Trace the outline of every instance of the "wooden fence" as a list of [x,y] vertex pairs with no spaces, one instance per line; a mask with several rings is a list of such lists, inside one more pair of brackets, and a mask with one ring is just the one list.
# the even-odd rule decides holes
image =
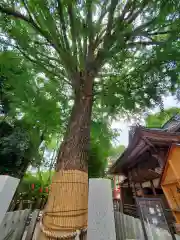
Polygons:
[[[135,239],[144,240],[144,236],[142,227],[141,222],[138,218],[135,218],[131,216],[126,215],[120,212],[115,211],[115,219],[116,235],[116,239],[119,240],[124,240],[131,239],[131,240]],[[170,234],[166,230],[157,228],[154,227],[148,239],[153,240],[161,240],[159,239],[168,240],[172,240],[172,238]],[[180,240],[180,236],[176,235],[175,236],[176,240]]]
[[29,209],[33,210],[37,209],[41,209],[41,210],[43,209],[45,205],[47,200],[42,198],[38,198],[40,199],[32,200],[12,200],[11,204],[9,208],[9,211],[11,211],[24,210],[28,208]]
[[27,210],[23,210],[11,212],[7,212],[0,226],[0,240],[21,240],[23,237],[23,240],[31,240],[33,235],[36,224],[37,218],[39,211],[39,210],[34,211],[31,216],[30,222],[27,227],[28,220],[27,222],[29,215],[30,217],[31,210],[29,209],[25,209]]

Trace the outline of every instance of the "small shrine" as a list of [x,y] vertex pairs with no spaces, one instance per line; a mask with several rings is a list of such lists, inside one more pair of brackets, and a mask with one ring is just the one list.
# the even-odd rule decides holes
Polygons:
[[[170,227],[175,222],[180,223],[180,146],[177,144],[180,144],[180,115],[176,115],[164,124],[162,128],[146,128],[142,126],[137,126],[133,127],[129,134],[129,145],[117,160],[110,168],[109,173],[113,175],[119,175],[124,177],[124,181],[120,182],[121,194],[121,204],[122,208],[121,211],[125,214],[135,217],[140,217],[139,214],[138,203],[139,199],[144,199],[143,204],[147,204],[150,209],[154,209],[158,206],[157,199],[161,201],[163,209],[163,217],[164,215]],[[171,183],[174,184],[172,188],[176,189],[176,194],[177,195],[172,195],[169,191],[175,191],[169,187]],[[174,205],[177,200],[178,204]],[[169,178],[173,175],[173,179]],[[162,214],[155,214],[160,216]],[[163,221],[162,219],[161,226]]]

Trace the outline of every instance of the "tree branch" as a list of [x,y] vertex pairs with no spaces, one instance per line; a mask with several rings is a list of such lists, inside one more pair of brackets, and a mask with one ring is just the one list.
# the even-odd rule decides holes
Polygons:
[[111,31],[113,23],[114,14],[116,7],[118,3],[118,0],[111,0],[111,3],[109,11],[107,26],[106,30],[106,34],[105,38],[109,38],[108,37]]
[[[108,0],[104,0],[103,5],[101,7],[102,10],[101,11],[99,19],[97,21],[97,27],[100,27],[103,19],[104,19],[105,16],[108,12],[109,8],[107,7],[106,7],[108,3]],[[95,49],[99,46],[99,44],[103,42],[103,36],[106,31],[106,29],[101,29],[103,30],[99,30],[101,31],[97,34],[95,39],[93,45]]]
[[63,10],[61,0],[57,0],[58,5],[57,7],[59,16],[62,29],[62,32],[64,40],[65,45],[68,51],[69,49],[70,51],[69,41],[68,43],[67,33],[66,24],[65,22]]
[[149,36],[153,36],[160,35],[170,34],[176,31],[174,30],[171,30],[167,31],[158,31],[160,32],[156,31],[158,32],[152,32],[154,33],[147,32],[148,37]]
[[127,47],[136,47],[138,45],[144,46],[148,46],[159,45],[164,44],[164,42],[152,41],[141,41],[137,42],[131,42],[127,43]]
[[[68,11],[70,26],[70,28],[72,40],[73,55],[74,59],[75,57],[77,62],[77,46],[76,39],[77,41],[76,36],[76,27],[74,21],[74,16],[72,7],[72,3],[69,3],[68,6]],[[78,64],[76,64],[75,69],[77,65]]]
[[[50,71],[47,67],[46,69],[45,64],[41,63],[39,60],[39,59],[38,57],[36,61],[34,58],[33,58],[27,53],[18,47],[18,46],[7,42],[2,39],[0,39],[0,43],[1,41],[2,43],[8,45],[6,46],[10,46],[16,49],[27,59],[31,62],[35,64],[36,65],[38,65],[46,71],[44,72],[46,72],[53,76],[56,75],[57,77],[61,77],[63,76],[59,74],[55,74],[57,73]],[[63,81],[67,83],[68,85],[72,86],[71,82],[70,82],[64,78],[66,77],[64,75],[63,77]],[[59,71],[58,73],[60,73]]]
[[87,1],[87,11],[86,22],[88,30],[88,38],[89,42],[87,56],[86,63],[86,67],[87,69],[88,65],[92,65],[91,64],[94,59],[94,48],[93,44],[94,36],[94,30],[92,20],[92,0],[88,0],[90,1]]
[[89,43],[90,43],[89,45],[93,44],[92,43],[94,33],[93,32],[92,16],[92,0],[88,0],[86,4],[87,4],[87,12],[86,21],[89,32],[88,36],[89,38]]
[[147,22],[141,25],[134,29],[134,30],[131,35],[132,36],[136,36],[140,33],[143,31],[141,30],[143,30],[147,27],[154,23],[157,19],[156,17]]
[[[150,2],[150,0],[145,0],[141,3],[141,8],[140,6],[139,10],[137,10],[134,14],[134,9],[132,12],[132,14],[131,14],[127,17],[128,21],[128,23],[132,23],[141,13]],[[133,5],[136,6],[136,4]]]
[[0,12],[10,16],[14,16],[13,17],[24,21],[30,25],[46,39],[51,45],[52,46],[58,51],[57,48],[49,37],[46,32],[39,27],[33,20],[32,18],[25,16],[19,12],[9,8],[6,8],[0,5]]
[[[49,60],[50,61],[53,61],[59,64],[61,64],[61,61],[57,58],[51,56],[47,56],[49,55],[43,53],[43,52],[38,51],[38,50],[37,48],[34,52],[36,56],[41,55],[42,56],[42,60],[46,60],[48,63],[49,66],[50,64]],[[34,47],[29,46],[29,50],[30,49],[34,50]],[[52,67],[56,67],[54,66],[52,65]]]
[[106,28],[104,38],[103,36],[102,43],[103,47],[98,51],[95,61],[95,63],[97,67],[97,69],[100,68],[104,60],[104,55],[107,50],[112,44],[111,33],[113,24],[114,14],[115,11],[118,4],[118,0],[111,0],[111,2],[109,8],[108,20]]
[[33,22],[33,20],[31,14],[29,10],[28,6],[26,2],[26,0],[22,0],[22,2],[28,14],[29,14],[29,18],[32,19]]
[[103,19],[107,13],[108,12],[108,8],[106,7],[108,3],[108,0],[104,0],[103,4],[101,8],[101,11],[100,16],[97,22],[97,25],[101,25]]
[[[0,12],[13,17],[21,20],[27,23],[32,27],[33,27],[35,31],[41,35],[41,36],[45,38],[48,43],[54,48],[59,55],[62,60],[66,66],[67,72],[68,70],[70,75],[74,66],[72,61],[70,62],[72,56],[71,55],[71,51],[67,49],[59,48],[52,40],[51,36],[49,36],[48,32],[45,31],[36,24],[33,20],[33,19],[20,13],[21,12],[16,11],[13,9],[7,8],[0,5]],[[68,52],[68,56],[67,58],[67,54]],[[66,35],[66,32],[65,33]]]
[[[136,3],[136,1],[133,1],[129,0],[125,3],[127,4],[125,5],[123,10],[120,16],[120,20],[123,21],[121,20],[125,20],[129,19],[132,15],[135,9]],[[128,13],[128,16],[125,18],[126,13]],[[131,10],[130,11],[130,12],[127,11]]]
[[93,44],[95,50],[96,49],[103,43],[103,35],[105,32],[106,31],[102,31],[99,35],[98,34]]
[[[0,12],[5,14],[13,16],[13,17],[21,19],[30,24],[32,24],[32,22],[31,22],[30,18],[27,17],[16,11],[12,10],[13,9],[2,7],[0,4]],[[36,27],[35,25],[34,27]]]

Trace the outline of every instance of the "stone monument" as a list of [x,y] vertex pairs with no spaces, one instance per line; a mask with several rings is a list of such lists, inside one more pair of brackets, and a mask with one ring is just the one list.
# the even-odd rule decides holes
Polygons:
[[0,225],[8,209],[13,197],[20,180],[16,178],[4,175],[0,175]]
[[115,228],[114,215],[113,206],[112,193],[111,184],[111,180],[107,179],[90,179],[89,182],[89,193],[88,214],[88,223],[87,240],[116,240]]

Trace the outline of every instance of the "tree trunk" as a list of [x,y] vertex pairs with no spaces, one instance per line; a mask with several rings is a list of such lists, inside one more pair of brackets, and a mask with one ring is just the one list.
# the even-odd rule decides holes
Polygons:
[[45,208],[43,217],[40,225],[41,227],[41,238],[37,239],[61,239],[65,237],[68,239],[73,239],[79,230],[84,232],[87,227],[88,190],[88,155],[90,139],[90,128],[93,99],[92,95],[93,83],[93,78],[83,79],[79,79],[80,84],[77,92],[76,89],[75,99],[66,133],[58,155],[55,175],[53,177],[49,197]]

